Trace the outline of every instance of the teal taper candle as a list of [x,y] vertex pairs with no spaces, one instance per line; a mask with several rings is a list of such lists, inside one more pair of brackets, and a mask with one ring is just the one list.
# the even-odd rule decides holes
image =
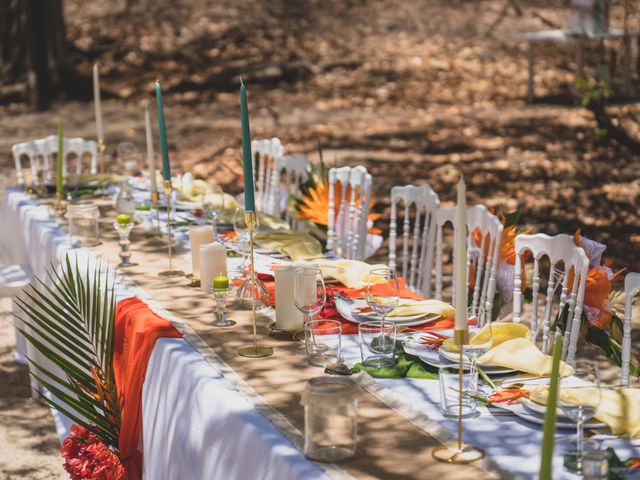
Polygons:
[[241,115],[242,141],[244,176],[244,189],[245,211],[250,212],[255,212],[254,186],[253,179],[253,162],[251,150],[251,140],[246,90],[244,83],[241,82],[240,93]]
[[163,109],[162,94],[161,87],[159,81],[155,82],[157,114],[160,136],[160,146],[162,158],[162,170],[163,178],[166,182],[171,180],[171,175],[168,150],[165,120]]
[[63,123],[60,119],[58,126],[58,151],[56,163],[56,193],[62,194],[63,190],[63,173],[64,151]]

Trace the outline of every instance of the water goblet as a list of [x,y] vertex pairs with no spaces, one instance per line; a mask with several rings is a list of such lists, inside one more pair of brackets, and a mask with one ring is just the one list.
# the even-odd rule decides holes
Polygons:
[[217,226],[218,220],[223,214],[225,209],[224,192],[220,186],[213,186],[212,193],[204,196],[202,202],[202,207],[205,217],[211,221],[214,231],[214,239],[218,241],[218,235]]
[[294,303],[298,309],[304,314],[304,322],[307,323],[312,320],[314,315],[320,311],[326,302],[326,288],[323,276],[320,269],[316,267],[300,267],[295,270],[294,279]]
[[491,348],[493,340],[492,333],[493,331],[491,323],[488,319],[486,310],[480,306],[473,309],[468,309],[468,319],[476,319],[476,325],[486,325],[479,332],[470,339],[468,343],[462,346],[463,354],[469,361],[469,373],[470,377],[469,386],[469,393],[473,396],[477,395],[478,376],[477,367],[477,359],[479,358]]

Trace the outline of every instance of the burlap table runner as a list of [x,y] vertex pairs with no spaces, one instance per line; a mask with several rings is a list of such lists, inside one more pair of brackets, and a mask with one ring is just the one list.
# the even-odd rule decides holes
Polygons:
[[[304,342],[276,339],[269,336],[268,324],[272,320],[263,314],[258,317],[258,332],[260,344],[274,346],[274,356],[261,359],[250,359],[239,356],[237,352],[240,347],[251,343],[252,334],[250,312],[232,310],[229,315],[238,325],[226,328],[216,328],[208,325],[213,319],[213,299],[201,293],[200,289],[189,287],[189,281],[186,277],[160,278],[157,273],[168,268],[167,246],[159,237],[147,237],[141,228],[134,228],[131,237],[132,261],[139,265],[119,271],[125,281],[134,282],[146,301],[152,300],[168,312],[185,337],[210,361],[219,362],[216,368],[227,368],[218,361],[220,357],[233,371],[222,372],[227,376],[237,375],[269,404],[256,406],[300,447],[302,440],[300,432],[304,431],[304,417],[300,399],[307,381],[311,378],[323,375],[322,369],[309,366],[306,362]],[[494,477],[476,466],[466,465],[450,465],[437,462],[432,458],[431,449],[441,444],[428,432],[438,427],[427,423],[420,428],[373,395],[366,391],[359,404],[358,447],[355,459],[339,464],[339,469],[358,479],[430,479],[435,478],[480,480]],[[119,263],[117,237],[113,226],[114,216],[111,210],[103,207],[101,226],[102,244],[94,248],[94,252],[111,265]],[[178,250],[174,258],[174,268],[191,272],[190,256]],[[485,461],[480,465],[493,471],[494,467]],[[337,472],[329,468],[329,475]],[[213,356],[207,347],[217,354]]]

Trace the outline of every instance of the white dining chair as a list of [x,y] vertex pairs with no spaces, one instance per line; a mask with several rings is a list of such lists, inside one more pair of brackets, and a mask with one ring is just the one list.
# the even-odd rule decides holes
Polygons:
[[[491,315],[496,288],[496,275],[503,229],[502,221],[482,204],[467,208],[467,269],[468,273],[472,264],[475,268],[474,287],[470,307],[474,314],[479,307],[484,307],[487,315]],[[435,214],[436,231],[435,274],[435,298],[441,300],[443,295],[443,252],[444,246],[443,229],[448,222],[453,226],[455,236],[455,214],[457,207],[439,208]],[[480,246],[475,246],[472,240],[472,236],[476,229],[480,229],[483,234]],[[455,298],[455,282],[452,282],[452,298]],[[467,274],[467,289],[471,283]],[[453,258],[454,265],[457,259]]]
[[280,216],[280,190],[277,183],[278,179],[278,169],[281,165],[280,159],[283,155],[283,147],[279,139],[275,138],[264,140],[254,140],[251,142],[252,154],[257,170],[256,187],[255,191],[257,208],[262,212],[273,215]]
[[308,170],[309,162],[306,155],[301,154],[299,155],[290,155],[281,157],[279,166],[274,174],[276,178],[273,183],[280,186],[280,202],[281,200],[280,210],[284,212],[284,218],[290,225],[293,230],[298,230],[300,226],[299,221],[292,217],[286,206],[289,195],[294,195],[299,196],[301,192],[300,187],[308,178]]
[[[364,260],[368,227],[367,223],[371,196],[372,178],[364,166],[331,168],[328,175],[329,187],[328,221],[327,242],[327,251],[347,259]],[[338,208],[338,213],[336,217],[336,191],[339,187],[340,198]]]
[[[547,289],[542,322],[542,351],[548,353],[551,349],[554,338],[550,335],[551,321],[554,305],[556,288],[562,286],[556,315],[560,315],[567,304],[568,311],[564,336],[562,359],[571,364],[575,364],[575,357],[579,335],[589,261],[583,249],[576,245],[572,236],[564,234],[553,236],[543,234],[521,235],[516,237],[515,246],[516,259],[514,279],[513,312],[513,322],[521,322],[523,292],[522,291],[523,281],[522,276],[523,254],[530,251],[534,260],[532,284],[531,329],[535,341],[539,332],[538,310],[540,299],[539,293],[541,282],[541,274],[540,261],[546,257],[550,264],[547,279]],[[570,277],[573,269],[573,283],[569,285]]]
[[640,291],[640,273],[627,273],[624,284],[625,296],[625,311],[623,325],[622,354],[620,387],[624,388],[629,386],[629,378],[631,358],[631,338],[633,297]]
[[[389,242],[389,266],[397,271],[397,239],[398,229],[397,225],[398,209],[403,206],[403,220],[401,262],[402,267],[401,274],[405,280],[407,287],[428,298],[431,294],[431,279],[435,238],[435,214],[439,207],[440,202],[438,196],[429,185],[407,185],[391,187],[391,212]],[[410,219],[412,211],[414,218],[412,233]],[[409,252],[411,242],[411,254]]]
[[[31,186],[37,187],[39,175],[43,174],[43,181],[48,184],[53,182],[55,175],[54,160],[58,153],[59,141],[58,136],[53,135],[40,139],[32,140],[12,145],[12,152],[15,163],[17,184],[24,187],[25,181],[23,161],[26,157],[29,163]],[[64,154],[63,165],[63,176],[68,174],[67,164],[72,157],[76,159],[75,174],[78,176],[83,173],[84,159],[87,155],[90,161],[89,166],[89,174],[97,174],[97,157],[98,151],[96,142],[92,140],[86,140],[82,138],[64,138],[63,143]]]

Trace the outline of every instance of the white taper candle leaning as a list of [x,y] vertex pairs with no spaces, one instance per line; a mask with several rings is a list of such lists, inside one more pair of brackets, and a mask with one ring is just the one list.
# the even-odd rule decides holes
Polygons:
[[150,192],[158,192],[157,186],[155,157],[153,144],[153,140],[149,107],[149,101],[145,101],[145,125],[146,135],[147,157],[147,161],[149,166],[150,184]]
[[104,142],[104,133],[102,117],[101,98],[100,91],[99,68],[96,62],[93,67],[93,78],[94,100],[95,116],[96,126],[96,130],[97,138],[99,142]]
[[461,173],[457,188],[457,205],[455,221],[455,237],[454,254],[455,270],[454,274],[455,288],[455,330],[467,330],[467,264],[467,233],[466,210],[466,186]]

